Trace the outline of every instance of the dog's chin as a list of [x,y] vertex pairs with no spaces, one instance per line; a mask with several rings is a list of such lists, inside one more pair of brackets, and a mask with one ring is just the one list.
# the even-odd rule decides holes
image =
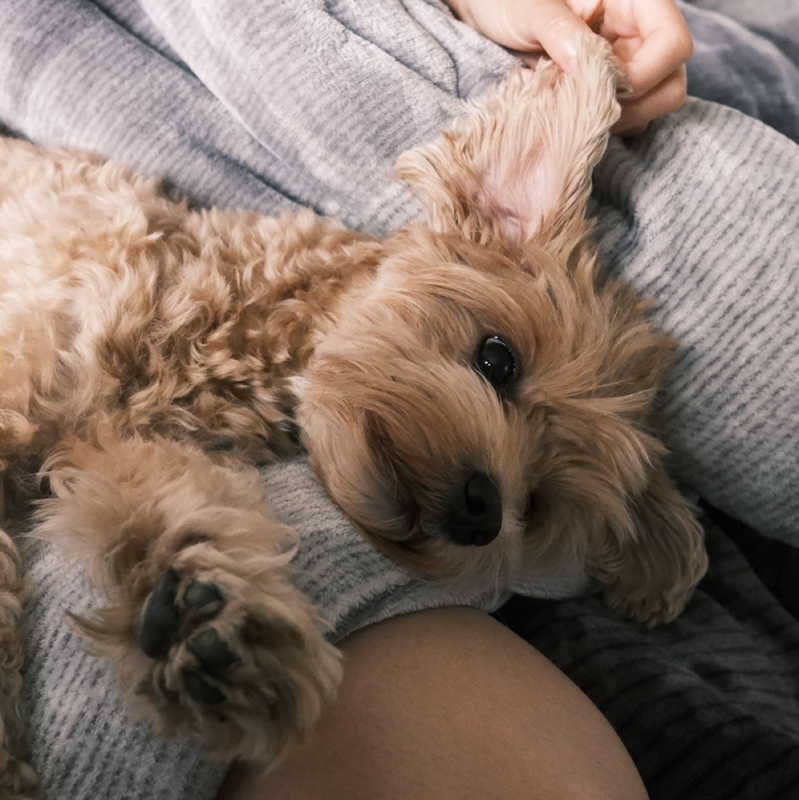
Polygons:
[[455,586],[459,585],[482,586],[488,589],[504,589],[510,586],[522,571],[524,559],[523,548],[524,534],[521,524],[508,521],[494,541],[482,546],[462,545],[454,542],[434,527],[426,527],[419,523],[417,517],[417,523],[402,536],[388,536],[379,532],[381,525],[379,520],[355,520],[362,535],[381,553],[415,577]]
[[[509,587],[524,567],[524,546],[526,522],[523,511],[519,515],[506,508],[501,529],[494,539],[481,546],[457,543],[446,531],[443,521],[446,516],[439,493],[417,492],[399,481],[396,468],[387,468],[387,462],[370,448],[335,449],[335,457],[320,458],[318,441],[309,438],[310,464],[327,489],[331,497],[348,515],[364,538],[379,552],[415,577],[453,584],[482,585],[493,589]],[[440,486],[447,486],[449,480],[430,481]]]

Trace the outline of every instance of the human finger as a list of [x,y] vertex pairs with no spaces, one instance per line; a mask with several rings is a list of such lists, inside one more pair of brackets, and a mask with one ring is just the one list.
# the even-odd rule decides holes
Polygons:
[[[528,40],[537,40],[550,58],[569,74],[575,74],[578,68],[577,55],[582,43],[591,32],[586,22],[569,8],[560,0],[539,0],[535,5],[535,14],[530,13]],[[523,46],[517,49],[526,50]]]
[[684,64],[641,98],[634,98],[622,104],[622,114],[611,132],[624,136],[632,136],[643,132],[652,120],[677,110],[683,106],[686,98],[687,76]]
[[693,41],[686,22],[676,5],[670,0],[632,0],[628,2],[607,3],[602,33],[612,42],[613,48],[623,65],[635,97],[642,97],[661,84],[665,78],[684,66],[693,53]]
[[561,0],[450,0],[446,2],[461,20],[488,38],[522,55],[543,51],[565,71],[574,74],[577,69],[577,54],[584,37],[590,30],[584,21]]

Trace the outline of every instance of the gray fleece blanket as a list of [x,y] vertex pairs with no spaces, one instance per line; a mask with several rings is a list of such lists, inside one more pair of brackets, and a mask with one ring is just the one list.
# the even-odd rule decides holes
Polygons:
[[[420,214],[416,201],[391,178],[394,160],[402,150],[431,138],[461,111],[461,100],[482,91],[507,71],[512,58],[455,20],[439,0],[355,0],[275,2],[257,0],[0,0],[0,120],[10,131],[43,144],[90,149],[160,175],[200,204],[247,207],[267,214],[305,204],[375,234],[385,234]],[[675,471],[690,490],[770,537],[799,544],[799,273],[799,207],[795,201],[799,182],[799,12],[787,3],[725,0],[723,7],[739,19],[685,5],[697,46],[689,77],[694,100],[633,142],[613,141],[596,174],[595,204],[599,243],[610,268],[657,300],[659,322],[682,341],[662,407]],[[78,641],[62,624],[63,611],[91,604],[93,592],[79,571],[65,572],[57,552],[41,547],[30,554],[36,590],[28,611],[29,654],[25,693],[31,748],[48,798],[213,798],[225,768],[206,761],[196,741],[159,742],[126,714],[108,665],[82,655]],[[299,462],[275,468],[265,478],[280,513],[303,533],[297,579],[335,626],[335,638],[382,617],[435,605],[465,603],[493,610],[506,598],[476,592],[455,594],[415,584],[365,547]],[[521,587],[525,594],[553,598],[581,595],[587,589],[578,569]]]

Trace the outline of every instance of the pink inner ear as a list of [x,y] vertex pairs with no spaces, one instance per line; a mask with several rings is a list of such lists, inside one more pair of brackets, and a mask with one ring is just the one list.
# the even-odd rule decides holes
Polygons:
[[558,198],[558,183],[553,161],[540,151],[536,153],[528,153],[525,158],[517,157],[508,162],[500,158],[498,162],[493,163],[485,173],[477,201],[487,213],[494,217],[504,228],[508,235],[522,242],[531,240],[541,227],[543,220],[554,208]]

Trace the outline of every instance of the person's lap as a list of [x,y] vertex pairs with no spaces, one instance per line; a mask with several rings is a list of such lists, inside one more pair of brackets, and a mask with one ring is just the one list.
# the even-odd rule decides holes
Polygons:
[[[714,501],[765,530],[787,538],[799,532],[796,487],[798,420],[786,415],[786,399],[797,396],[799,345],[791,321],[797,306],[797,274],[794,263],[799,227],[790,187],[780,180],[797,172],[797,147],[744,116],[698,102],[634,144],[615,143],[596,176],[600,241],[614,273],[632,280],[659,302],[661,321],[684,338],[673,388],[665,400],[667,430],[681,473]],[[444,60],[424,75],[429,95],[438,98],[428,111],[419,105],[409,114],[402,91],[382,92],[379,99],[387,118],[408,120],[407,126],[379,152],[369,176],[358,176],[349,169],[310,181],[300,170],[286,169],[285,153],[271,151],[252,120],[244,127],[222,91],[215,97],[184,66],[159,53],[153,62],[145,39],[124,36],[132,64],[142,55],[140,69],[124,74],[110,62],[124,63],[122,50],[94,47],[96,40],[77,32],[74,42],[85,50],[84,70],[96,75],[98,91],[93,97],[61,53],[35,81],[36,101],[17,116],[0,116],[12,129],[47,141],[91,148],[129,161],[142,170],[168,172],[171,181],[203,203],[241,204],[269,212],[297,201],[332,211],[331,198],[352,223],[380,231],[401,223],[418,210],[414,200],[390,182],[391,161],[400,148],[441,124],[443,111],[453,113],[459,83]],[[376,628],[360,633],[350,657],[350,682],[381,663],[384,635]],[[503,60],[489,47],[483,53],[473,37],[460,31],[445,43],[457,51],[457,66],[484,63],[486,80]],[[540,699],[541,662],[532,654],[522,658],[531,672],[516,687],[529,714]],[[441,633],[454,635],[453,652],[469,644],[485,623],[475,621],[473,629],[450,627],[453,618],[436,611],[431,618],[442,619]],[[768,225],[729,226],[729,214],[756,214],[762,221],[770,204],[776,210]],[[384,631],[395,629],[397,646],[405,643],[415,616],[385,623]],[[436,661],[415,685],[426,691],[442,687]],[[331,162],[323,136],[315,141],[314,163]],[[349,716],[351,736],[369,731],[366,718]],[[450,670],[452,701],[467,708],[470,683],[460,697]],[[97,30],[113,30],[113,24],[88,9]],[[103,80],[113,77],[125,90],[104,93]],[[511,642],[503,638],[489,658],[495,663]],[[472,65],[467,87],[480,86],[479,68]],[[364,203],[350,209],[352,181]],[[727,398],[743,394],[746,401],[726,410]],[[438,712],[431,702],[425,708],[430,726]],[[299,784],[320,777],[295,771]],[[284,771],[270,780],[286,782],[292,773]],[[341,740],[341,731],[333,726],[333,745]],[[3,102],[9,109],[15,97],[8,91]],[[552,755],[554,763],[568,754],[564,749]],[[446,746],[467,740],[443,737]],[[474,684],[491,679],[472,673]],[[72,88],[59,94],[59,81]],[[498,709],[510,698],[496,698]],[[448,733],[474,734],[459,728]],[[265,82],[265,105],[271,99]],[[375,209],[376,196],[385,206]],[[444,26],[435,35],[446,38]]]

